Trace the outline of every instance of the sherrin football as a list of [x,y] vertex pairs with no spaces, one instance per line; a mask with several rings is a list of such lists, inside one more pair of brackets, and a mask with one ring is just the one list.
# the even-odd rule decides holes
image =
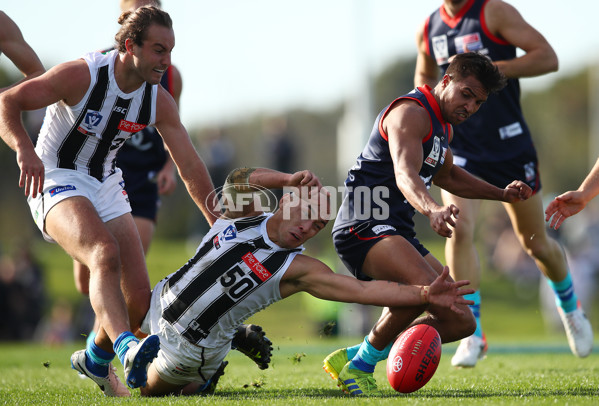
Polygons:
[[390,352],[387,362],[387,375],[390,385],[397,391],[401,393],[411,393],[423,387],[433,376],[438,366],[441,356],[441,340],[439,334],[436,329],[428,325],[420,324],[412,327],[402,333],[395,342]]

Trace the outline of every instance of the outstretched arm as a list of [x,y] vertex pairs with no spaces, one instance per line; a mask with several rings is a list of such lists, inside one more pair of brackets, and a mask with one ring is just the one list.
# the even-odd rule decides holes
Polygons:
[[550,227],[557,230],[561,225],[565,219],[580,212],[591,200],[599,194],[599,160],[597,160],[593,168],[576,191],[568,191],[556,197],[548,206],[545,212],[546,215],[545,220],[550,222]]
[[430,286],[402,285],[398,283],[389,281],[362,281],[349,276],[334,273],[328,266],[313,258],[303,255],[297,255],[281,282],[281,293],[283,298],[300,291],[304,291],[318,298],[342,302],[347,302],[390,307],[419,306],[431,304],[448,308],[460,315],[461,311],[456,305],[461,304],[471,305],[473,303],[463,298],[464,295],[474,293],[473,289],[462,289],[470,281],[460,281],[454,282],[448,279],[450,270],[446,266],[443,271]]
[[453,164],[453,153],[448,149],[445,162],[443,166],[433,179],[434,184],[460,197],[467,198],[504,201],[504,202],[513,203],[530,198],[532,191],[528,185],[521,181],[513,181],[503,189],[496,187],[481,179],[474,176],[462,168]]
[[[224,216],[228,218],[235,218],[251,216],[262,212],[256,209],[253,199],[238,199],[237,194],[247,194],[266,189],[280,189],[285,187],[308,188],[309,192],[313,187],[318,191],[322,190],[322,185],[318,177],[312,172],[308,170],[300,171],[290,174],[266,168],[237,168],[230,172],[223,187],[223,191],[225,199],[226,208]],[[240,207],[237,203],[243,203],[248,202]]]

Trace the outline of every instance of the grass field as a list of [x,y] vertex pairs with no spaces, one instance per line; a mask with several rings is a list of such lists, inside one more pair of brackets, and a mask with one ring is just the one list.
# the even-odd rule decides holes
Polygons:
[[[440,366],[432,380],[422,389],[412,394],[404,395],[394,392],[386,381],[384,362],[378,365],[375,376],[383,393],[380,398],[354,399],[342,394],[333,381],[321,368],[323,358],[336,348],[356,343],[359,338],[324,338],[319,335],[300,294],[275,304],[250,320],[264,327],[275,348],[271,369],[261,371],[242,355],[234,351],[227,357],[230,362],[213,397],[144,399],[134,390],[134,404],[180,405],[201,404],[244,405],[249,404],[272,405],[359,404],[462,405],[509,405],[514,404],[599,405],[599,352],[585,359],[579,359],[570,354],[563,332],[548,332],[539,311],[538,297],[531,288],[531,295],[519,295],[513,283],[492,272],[485,272],[482,290],[486,292],[483,313],[483,323],[490,345],[489,356],[474,369],[454,370],[449,362],[456,343],[444,345]],[[91,381],[78,379],[69,362],[70,353],[84,346],[82,341],[58,346],[47,346],[31,343],[0,344],[0,404],[97,405],[130,403],[131,400],[105,398]],[[45,269],[47,286],[51,296],[74,302],[81,300],[74,287],[70,260],[55,245],[43,244],[36,250]],[[149,253],[148,262],[152,284],[181,266],[190,255],[185,244],[178,242],[156,242]],[[434,250],[440,248],[426,244]]]
[[336,388],[335,383],[321,368],[322,358],[341,344],[337,340],[314,340],[312,345],[287,343],[276,347],[271,367],[263,372],[236,350],[228,356],[229,364],[214,396],[207,397],[146,399],[139,397],[139,391],[133,391],[134,400],[105,398],[90,380],[78,379],[67,360],[75,347],[70,346],[55,348],[32,345],[0,345],[0,404],[87,405],[110,405],[127,403],[161,405],[221,404],[226,405],[254,405],[384,404],[435,405],[510,405],[514,404],[547,405],[597,405],[599,401],[599,355],[580,360],[571,355],[565,347],[541,345],[531,346],[498,345],[490,349],[489,356],[474,369],[455,370],[448,364],[455,345],[444,345],[440,366],[431,381],[419,391],[405,395],[394,392],[386,381],[384,363],[379,364],[375,374],[383,396],[364,399],[351,399]]

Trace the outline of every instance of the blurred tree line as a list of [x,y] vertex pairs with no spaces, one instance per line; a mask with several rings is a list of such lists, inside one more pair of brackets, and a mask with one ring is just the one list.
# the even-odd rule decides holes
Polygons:
[[[338,123],[345,109],[342,103],[327,110],[292,109],[282,114],[266,114],[216,128],[188,128],[189,132],[203,159],[208,163],[212,162],[210,143],[216,135],[225,139],[230,150],[227,163],[218,170],[222,172],[237,166],[271,166],[274,161],[273,153],[269,148],[269,125],[275,120],[284,120],[285,129],[295,153],[293,163],[289,157],[289,170],[309,168],[320,176],[324,184],[336,186],[341,185],[344,179],[337,174],[336,150]],[[558,79],[549,88],[524,94],[522,104],[538,150],[544,191],[546,195],[557,193],[577,187],[588,171],[589,127],[589,81],[591,66],[575,74]],[[41,237],[32,220],[22,190],[18,188],[19,169],[16,164],[15,155],[5,144],[0,143],[0,246]],[[158,221],[157,238],[180,239],[193,234],[201,234],[207,230],[207,226],[180,181],[175,194],[164,198]],[[413,88],[414,59],[401,59],[390,65],[372,80],[372,110],[370,116],[373,121],[377,113],[392,100]],[[14,82],[19,78],[9,77],[5,71],[0,70],[0,88]],[[212,173],[216,186],[222,184],[222,174]],[[325,232],[318,236],[316,243],[330,239],[329,234]]]

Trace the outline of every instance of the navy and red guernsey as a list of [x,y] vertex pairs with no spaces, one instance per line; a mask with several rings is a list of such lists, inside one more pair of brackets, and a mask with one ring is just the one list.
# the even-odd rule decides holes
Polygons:
[[[346,228],[370,220],[383,220],[407,235],[414,235],[414,226],[413,217],[416,211],[405,198],[396,183],[394,167],[389,148],[388,137],[382,126],[382,122],[392,108],[401,100],[411,99],[422,106],[428,113],[431,119],[431,131],[422,141],[423,162],[419,175],[429,189],[433,177],[443,165],[448,148],[451,127],[442,117],[440,109],[428,85],[413,90],[409,93],[396,99],[379,113],[367,143],[354,166],[350,169],[345,184],[344,198],[338,213],[332,232]],[[377,218],[382,215],[386,218]]]
[[[520,88],[518,79],[509,79],[506,87],[497,94],[491,94],[478,111],[463,123],[454,127],[455,134],[452,149],[455,164],[460,164],[460,158],[482,162],[492,162],[507,161],[527,151],[536,154],[529,130],[523,116],[520,101]],[[485,21],[484,8],[488,0],[470,0],[455,17],[449,17],[443,6],[429,16],[425,24],[424,37],[428,53],[438,64],[443,73],[447,68],[449,58],[455,54],[473,51],[486,55],[494,61],[514,59],[516,55],[516,48],[504,40],[493,35],[489,30]]]

